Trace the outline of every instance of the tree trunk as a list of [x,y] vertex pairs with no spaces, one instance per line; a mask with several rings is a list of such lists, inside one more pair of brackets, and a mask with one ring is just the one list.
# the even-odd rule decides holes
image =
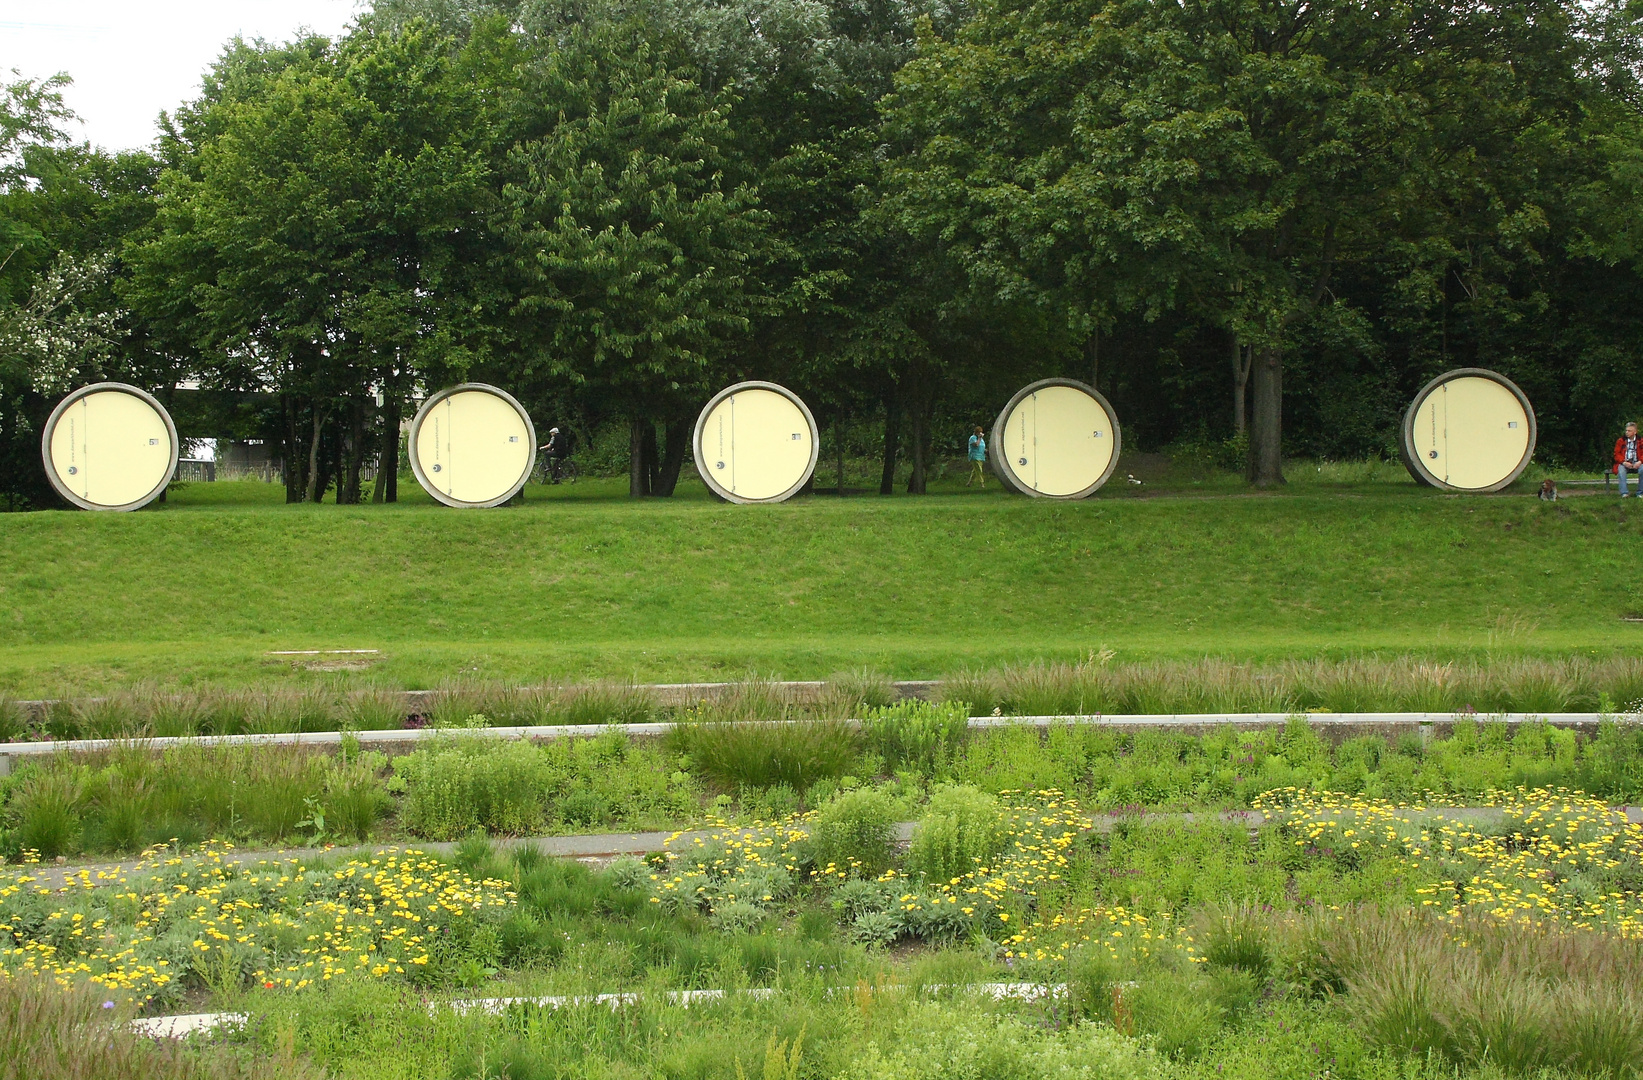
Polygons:
[[1086,351],[1090,369],[1090,386],[1099,392],[1100,364],[1100,332],[1099,328],[1091,333],[1086,345]]
[[933,389],[929,379],[922,373],[912,384],[909,417],[911,424],[909,453],[911,469],[906,489],[909,494],[926,494],[929,462],[930,424],[933,401]]
[[381,411],[382,431],[377,441],[377,468],[372,495],[372,504],[381,504],[387,501],[389,477],[397,472],[397,421],[394,416],[396,409],[394,404],[385,398]]
[[689,416],[670,420],[666,423],[661,459],[653,494],[670,498],[675,492],[684,459],[688,449],[694,421]]
[[323,494],[323,487],[319,487],[320,471],[320,442],[325,416],[317,404],[313,405],[312,418],[312,436],[309,442],[305,500],[311,503],[317,503]]
[[334,488],[337,496],[341,494],[341,454],[343,438],[343,425],[340,421],[335,425],[326,425],[333,430],[321,438],[319,460],[320,466],[316,484],[317,492],[316,503],[322,503],[326,492]]
[[286,425],[286,437],[282,451],[287,504],[299,503],[304,500],[307,484],[307,473],[302,467],[302,459],[300,452],[302,441],[298,426],[296,404],[291,394],[282,394]]
[[365,455],[365,419],[363,406],[355,402],[350,408],[350,421],[346,445],[344,476],[339,479],[338,503],[360,504],[362,492],[360,476]]
[[836,456],[837,494],[842,498],[845,494],[845,456],[840,419],[836,416],[833,425]]
[[647,481],[647,495],[657,495],[660,476],[660,455],[656,435],[656,424],[647,420],[644,426],[643,439],[644,464]]
[[384,438],[384,448],[386,459],[386,474],[387,480],[385,501],[389,503],[397,503],[397,485],[400,448],[401,405],[398,399],[390,399],[387,404]]
[[1234,336],[1232,341],[1230,355],[1233,372],[1233,405],[1235,434],[1243,434],[1246,429],[1246,389],[1250,373],[1254,350],[1253,346],[1243,347]]
[[897,455],[900,439],[901,405],[897,395],[893,389],[884,399],[886,414],[885,431],[883,449],[883,460],[879,490],[880,495],[889,495],[893,493]]
[[922,408],[916,405],[911,412],[910,449],[909,455],[911,468],[906,490],[909,494],[927,494],[927,449],[928,421]]
[[1283,484],[1281,451],[1282,353],[1277,347],[1261,346],[1256,350],[1251,367],[1253,397],[1248,454],[1247,480],[1257,487],[1268,487]]
[[650,465],[646,453],[646,433],[649,432],[649,442],[654,446],[654,429],[649,421],[636,418],[630,420],[630,498],[648,497],[651,493],[650,480]]

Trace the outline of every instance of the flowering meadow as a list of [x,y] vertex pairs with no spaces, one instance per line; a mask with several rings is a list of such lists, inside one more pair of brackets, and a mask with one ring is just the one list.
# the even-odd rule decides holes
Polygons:
[[[1260,795],[1257,813],[1231,817],[1097,813],[1058,789],[998,791],[936,785],[911,802],[903,785],[845,790],[818,810],[671,836],[664,851],[595,868],[469,837],[444,859],[407,849],[319,861],[279,858],[235,862],[223,845],[189,857],[159,850],[117,876],[81,871],[53,889],[37,865],[0,870],[0,968],[92,990],[129,1010],[229,1007],[272,1019],[231,1037],[280,1051],[305,1048],[340,1076],[504,1077],[607,1075],[733,1076],[736,1062],[778,1076],[909,1076],[920,1055],[973,1052],[942,1040],[943,1016],[966,1031],[1008,1030],[1033,1052],[999,1076],[1037,1077],[1032,1061],[1071,1062],[1087,1025],[1100,1026],[1120,1077],[1191,1076],[1212,1060],[1260,1080],[1261,1046],[1282,1044],[1298,1064],[1334,1056],[1344,1077],[1381,1077],[1376,1055],[1406,1054],[1466,1071],[1506,1054],[1490,1026],[1508,1010],[1532,1037],[1504,1072],[1633,1077],[1643,1068],[1643,1012],[1633,976],[1643,973],[1643,829],[1596,799],[1563,789],[1495,790],[1459,806],[1287,788]],[[469,1017],[450,998],[633,991],[620,1026],[570,1006]],[[1040,988],[988,1006],[952,1000],[954,988],[1005,983]],[[671,989],[726,990],[724,1005],[661,1006]],[[878,1058],[860,1058],[854,1033],[876,1041]],[[919,987],[947,997],[918,1006]],[[744,988],[774,987],[737,1005]]]
[[127,1000],[148,1004],[173,1004],[189,989],[233,991],[249,980],[266,988],[300,989],[349,976],[431,983],[440,973],[484,954],[501,912],[515,901],[504,881],[471,879],[449,865],[408,849],[314,865],[295,859],[273,858],[238,864],[224,859],[228,849],[218,844],[197,857],[150,852],[135,868],[115,874],[71,874],[63,888],[47,888],[27,866],[0,876],[0,967],[71,981],[82,979]]
[[806,886],[824,889],[848,936],[867,944],[888,944],[903,937],[941,943],[984,941],[1004,959],[1064,960],[1069,952],[1092,941],[1112,950],[1122,945],[1144,955],[1167,941],[1188,949],[1167,912],[1150,916],[1115,905],[1097,907],[1068,905],[1069,876],[1083,838],[1096,822],[1074,800],[1057,791],[1001,792],[998,805],[998,849],[966,870],[938,880],[898,867],[863,877],[861,859],[819,862],[808,851],[814,812],[743,828],[720,822],[707,836],[675,834],[652,880],[651,903],[672,910],[700,910],[721,926],[751,927],[792,900],[796,890]]
[[1547,920],[1570,928],[1607,930],[1628,938],[1643,938],[1643,824],[1629,822],[1625,813],[1583,794],[1562,789],[1495,791],[1467,802],[1482,813],[1459,813],[1439,800],[1411,805],[1336,793],[1284,789],[1264,794],[1257,803],[1277,820],[1291,844],[1316,859],[1358,864],[1374,859],[1392,864],[1411,899],[1454,920],[1475,915],[1506,922]]

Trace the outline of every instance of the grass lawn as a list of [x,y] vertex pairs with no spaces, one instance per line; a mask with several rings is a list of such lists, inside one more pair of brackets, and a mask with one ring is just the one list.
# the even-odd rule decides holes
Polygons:
[[[1643,609],[1635,558],[1643,531],[1643,507],[1593,495],[1548,505],[1525,495],[1454,497],[1418,488],[1389,467],[1296,466],[1284,492],[1254,495],[1224,476],[1128,485],[1122,476],[1097,498],[1074,504],[1032,500],[942,480],[928,498],[820,495],[764,508],[716,504],[691,480],[676,499],[629,503],[618,480],[528,491],[524,506],[466,513],[436,506],[411,482],[397,506],[284,505],[280,487],[253,483],[189,484],[164,505],[126,516],[60,511],[0,516],[0,689],[19,697],[92,691],[144,681],[172,685],[369,681],[415,689],[450,679],[624,678],[665,682],[762,675],[804,679],[867,666],[900,677],[931,677],[981,664],[1076,656],[1105,645],[1124,659],[1218,655],[1249,658],[1412,652],[1427,655],[1615,653],[1643,642],[1643,628],[1621,620]],[[380,649],[377,660],[275,657],[272,650]]]

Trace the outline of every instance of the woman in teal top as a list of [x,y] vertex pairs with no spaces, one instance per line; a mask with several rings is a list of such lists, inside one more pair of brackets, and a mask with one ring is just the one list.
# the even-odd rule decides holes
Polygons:
[[968,439],[968,458],[971,464],[970,474],[966,487],[978,483],[984,488],[985,484],[983,464],[986,458],[987,449],[983,429],[979,426],[975,426],[973,435]]

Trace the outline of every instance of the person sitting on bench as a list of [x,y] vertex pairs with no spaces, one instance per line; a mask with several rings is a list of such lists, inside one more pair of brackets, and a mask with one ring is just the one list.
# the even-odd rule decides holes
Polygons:
[[[1638,473],[1643,470],[1640,466],[1640,452],[1643,452],[1643,440],[1639,439],[1638,425],[1634,422],[1627,422],[1623,436],[1617,440],[1614,450],[1615,470],[1617,474],[1620,497],[1625,498],[1630,496],[1628,489],[1628,473]],[[1643,495],[1643,476],[1639,476],[1639,492]]]

